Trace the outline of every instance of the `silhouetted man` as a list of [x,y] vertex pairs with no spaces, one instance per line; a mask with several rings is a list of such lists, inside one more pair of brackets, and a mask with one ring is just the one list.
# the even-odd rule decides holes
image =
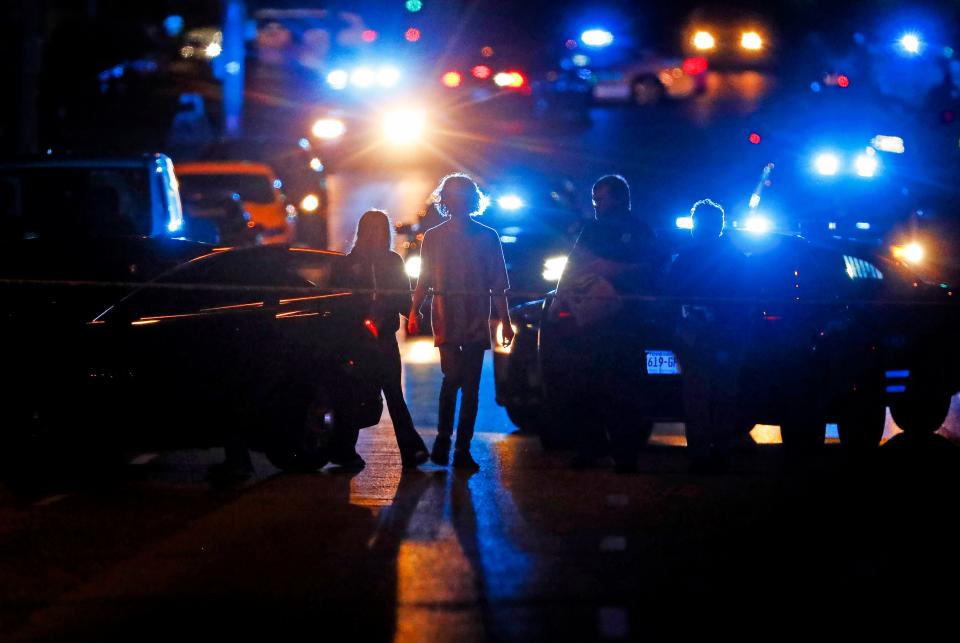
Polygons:
[[425,232],[421,248],[421,269],[408,320],[408,332],[415,335],[419,329],[419,310],[429,292],[434,291],[431,316],[435,345],[439,348],[443,377],[439,399],[438,435],[432,449],[430,461],[445,466],[449,459],[458,391],[462,392],[453,463],[454,467],[476,470],[480,468],[472,458],[470,448],[478,407],[480,379],[484,353],[491,346],[490,327],[491,299],[503,328],[502,334],[505,347],[512,342],[514,334],[509,315],[505,293],[509,286],[500,240],[496,231],[473,220],[483,209],[483,197],[475,182],[468,176],[457,173],[443,177],[434,194],[438,209],[447,220]]
[[738,426],[737,401],[740,368],[742,360],[744,328],[741,303],[732,300],[742,293],[741,284],[744,272],[744,256],[724,233],[724,209],[708,198],[695,203],[691,211],[693,244],[679,256],[670,268],[669,291],[681,300],[681,318],[678,325],[680,364],[682,369],[686,435],[694,470],[719,471],[727,467],[731,444]]

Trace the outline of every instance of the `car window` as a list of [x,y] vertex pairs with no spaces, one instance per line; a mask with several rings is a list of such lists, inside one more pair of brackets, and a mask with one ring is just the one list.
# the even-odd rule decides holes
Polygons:
[[243,201],[255,203],[273,203],[276,199],[274,188],[270,178],[266,175],[249,173],[219,174],[191,174],[185,173],[181,170],[178,175],[181,194],[190,199],[196,199],[203,195],[230,193],[238,193]]
[[0,169],[0,224],[5,236],[19,238],[101,237],[123,235],[150,235],[152,226],[149,174],[141,168],[45,167],[16,167]]

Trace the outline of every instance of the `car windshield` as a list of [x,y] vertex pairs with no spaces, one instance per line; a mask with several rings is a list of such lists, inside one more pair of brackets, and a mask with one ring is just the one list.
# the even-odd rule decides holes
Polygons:
[[141,168],[65,167],[13,167],[0,169],[0,227],[5,237],[26,238],[44,238],[74,236],[107,236],[151,233],[151,199],[148,173]]
[[270,179],[265,175],[248,173],[216,174],[189,174],[181,172],[178,176],[181,192],[186,198],[193,199],[203,195],[216,194],[230,192],[239,194],[243,201],[255,203],[271,203],[275,201],[275,195]]

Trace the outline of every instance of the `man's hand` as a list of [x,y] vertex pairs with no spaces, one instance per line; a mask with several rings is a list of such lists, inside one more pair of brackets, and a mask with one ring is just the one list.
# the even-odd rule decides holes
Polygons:
[[421,314],[417,312],[412,311],[408,317],[407,326],[407,334],[411,336],[419,334],[419,328],[420,326],[419,321],[422,316]]
[[501,324],[502,345],[504,348],[508,347],[512,344],[515,334],[511,322],[508,320]]

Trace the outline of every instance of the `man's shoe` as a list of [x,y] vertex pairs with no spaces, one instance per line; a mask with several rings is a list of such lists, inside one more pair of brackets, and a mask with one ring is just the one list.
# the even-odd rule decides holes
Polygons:
[[408,457],[401,457],[403,469],[414,469],[424,463],[430,458],[430,454],[424,449],[419,449]]
[[454,451],[453,462],[453,468],[475,471],[480,470],[480,465],[475,461],[469,451],[459,449]]
[[430,455],[430,460],[435,464],[442,466],[448,465],[449,461],[449,456],[451,445],[450,437],[438,436],[433,445]]
[[330,462],[344,469],[353,470],[359,470],[365,468],[365,462],[361,456],[354,450],[352,453],[331,457]]

